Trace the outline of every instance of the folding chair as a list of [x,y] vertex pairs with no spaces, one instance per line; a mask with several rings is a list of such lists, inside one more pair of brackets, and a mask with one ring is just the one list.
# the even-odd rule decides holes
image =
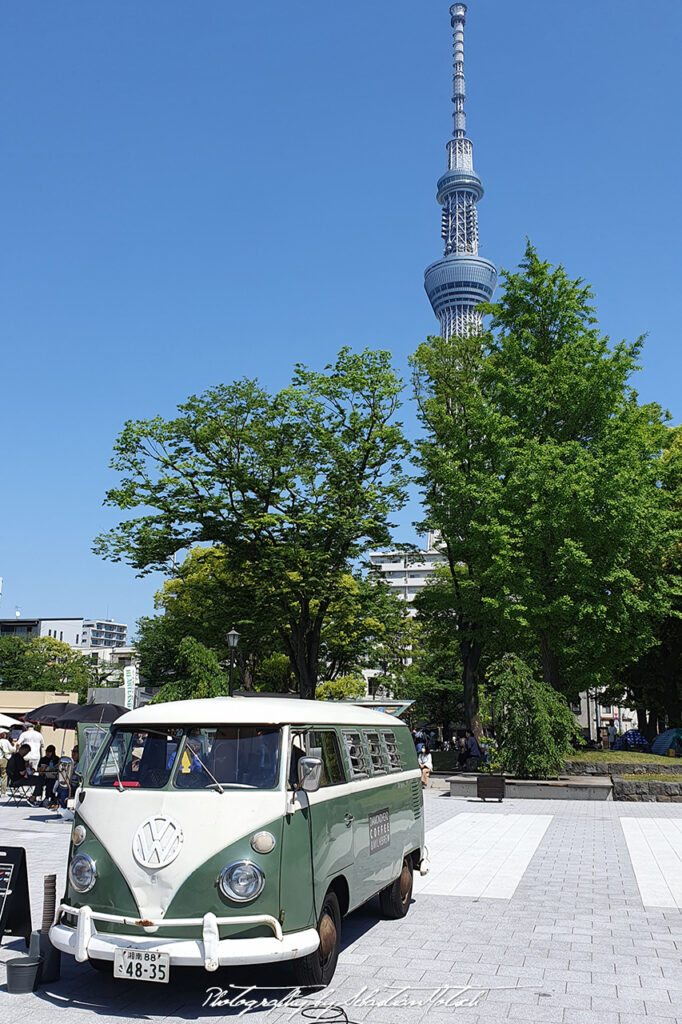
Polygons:
[[6,805],[19,806],[23,801],[28,799],[33,793],[33,786],[29,781],[22,778],[18,778],[12,779],[8,778],[7,791],[7,798]]

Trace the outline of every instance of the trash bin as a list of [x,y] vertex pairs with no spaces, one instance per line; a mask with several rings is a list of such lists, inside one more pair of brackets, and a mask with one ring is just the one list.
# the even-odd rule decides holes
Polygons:
[[42,962],[42,957],[17,957],[6,961],[7,983],[7,991],[11,994],[24,994],[33,992],[37,984],[38,975]]

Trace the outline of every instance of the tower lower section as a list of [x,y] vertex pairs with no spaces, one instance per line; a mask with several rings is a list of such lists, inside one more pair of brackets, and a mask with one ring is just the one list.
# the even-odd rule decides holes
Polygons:
[[463,335],[480,332],[482,325],[482,315],[477,308],[479,304],[491,300],[497,281],[497,272],[493,263],[481,257],[455,254],[448,255],[429,266],[425,272],[425,289],[435,314],[439,321],[441,337],[447,338],[456,335]]

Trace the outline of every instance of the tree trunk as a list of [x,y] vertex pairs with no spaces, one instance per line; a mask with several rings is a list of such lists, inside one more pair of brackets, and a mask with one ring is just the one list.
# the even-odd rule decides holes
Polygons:
[[319,642],[321,623],[316,622],[312,624],[308,622],[304,629],[294,631],[290,634],[280,633],[285,643],[298,686],[300,698],[314,700],[318,678]]
[[644,708],[636,708],[637,716],[638,730],[646,737],[649,730],[649,725],[647,715],[647,710]]
[[466,727],[473,733],[478,743],[482,742],[483,732],[479,714],[479,679],[478,672],[482,651],[482,644],[467,640],[460,643],[460,648],[463,665],[462,677],[463,685],[463,697]]
[[546,684],[558,691],[561,689],[560,684],[559,668],[558,659],[551,646],[549,638],[546,634],[541,634],[541,655],[543,679]]

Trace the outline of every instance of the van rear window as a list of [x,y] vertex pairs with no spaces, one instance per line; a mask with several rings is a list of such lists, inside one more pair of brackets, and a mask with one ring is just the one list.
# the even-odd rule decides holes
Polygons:
[[365,737],[367,741],[373,772],[373,774],[387,774],[388,770],[388,756],[380,739],[378,732],[366,732]]
[[399,751],[394,732],[383,731],[382,735],[388,758],[390,771],[402,771],[403,767]]
[[369,775],[369,768],[368,759],[364,749],[362,738],[361,734],[357,732],[345,731],[342,734],[350,765],[352,778],[367,778]]

